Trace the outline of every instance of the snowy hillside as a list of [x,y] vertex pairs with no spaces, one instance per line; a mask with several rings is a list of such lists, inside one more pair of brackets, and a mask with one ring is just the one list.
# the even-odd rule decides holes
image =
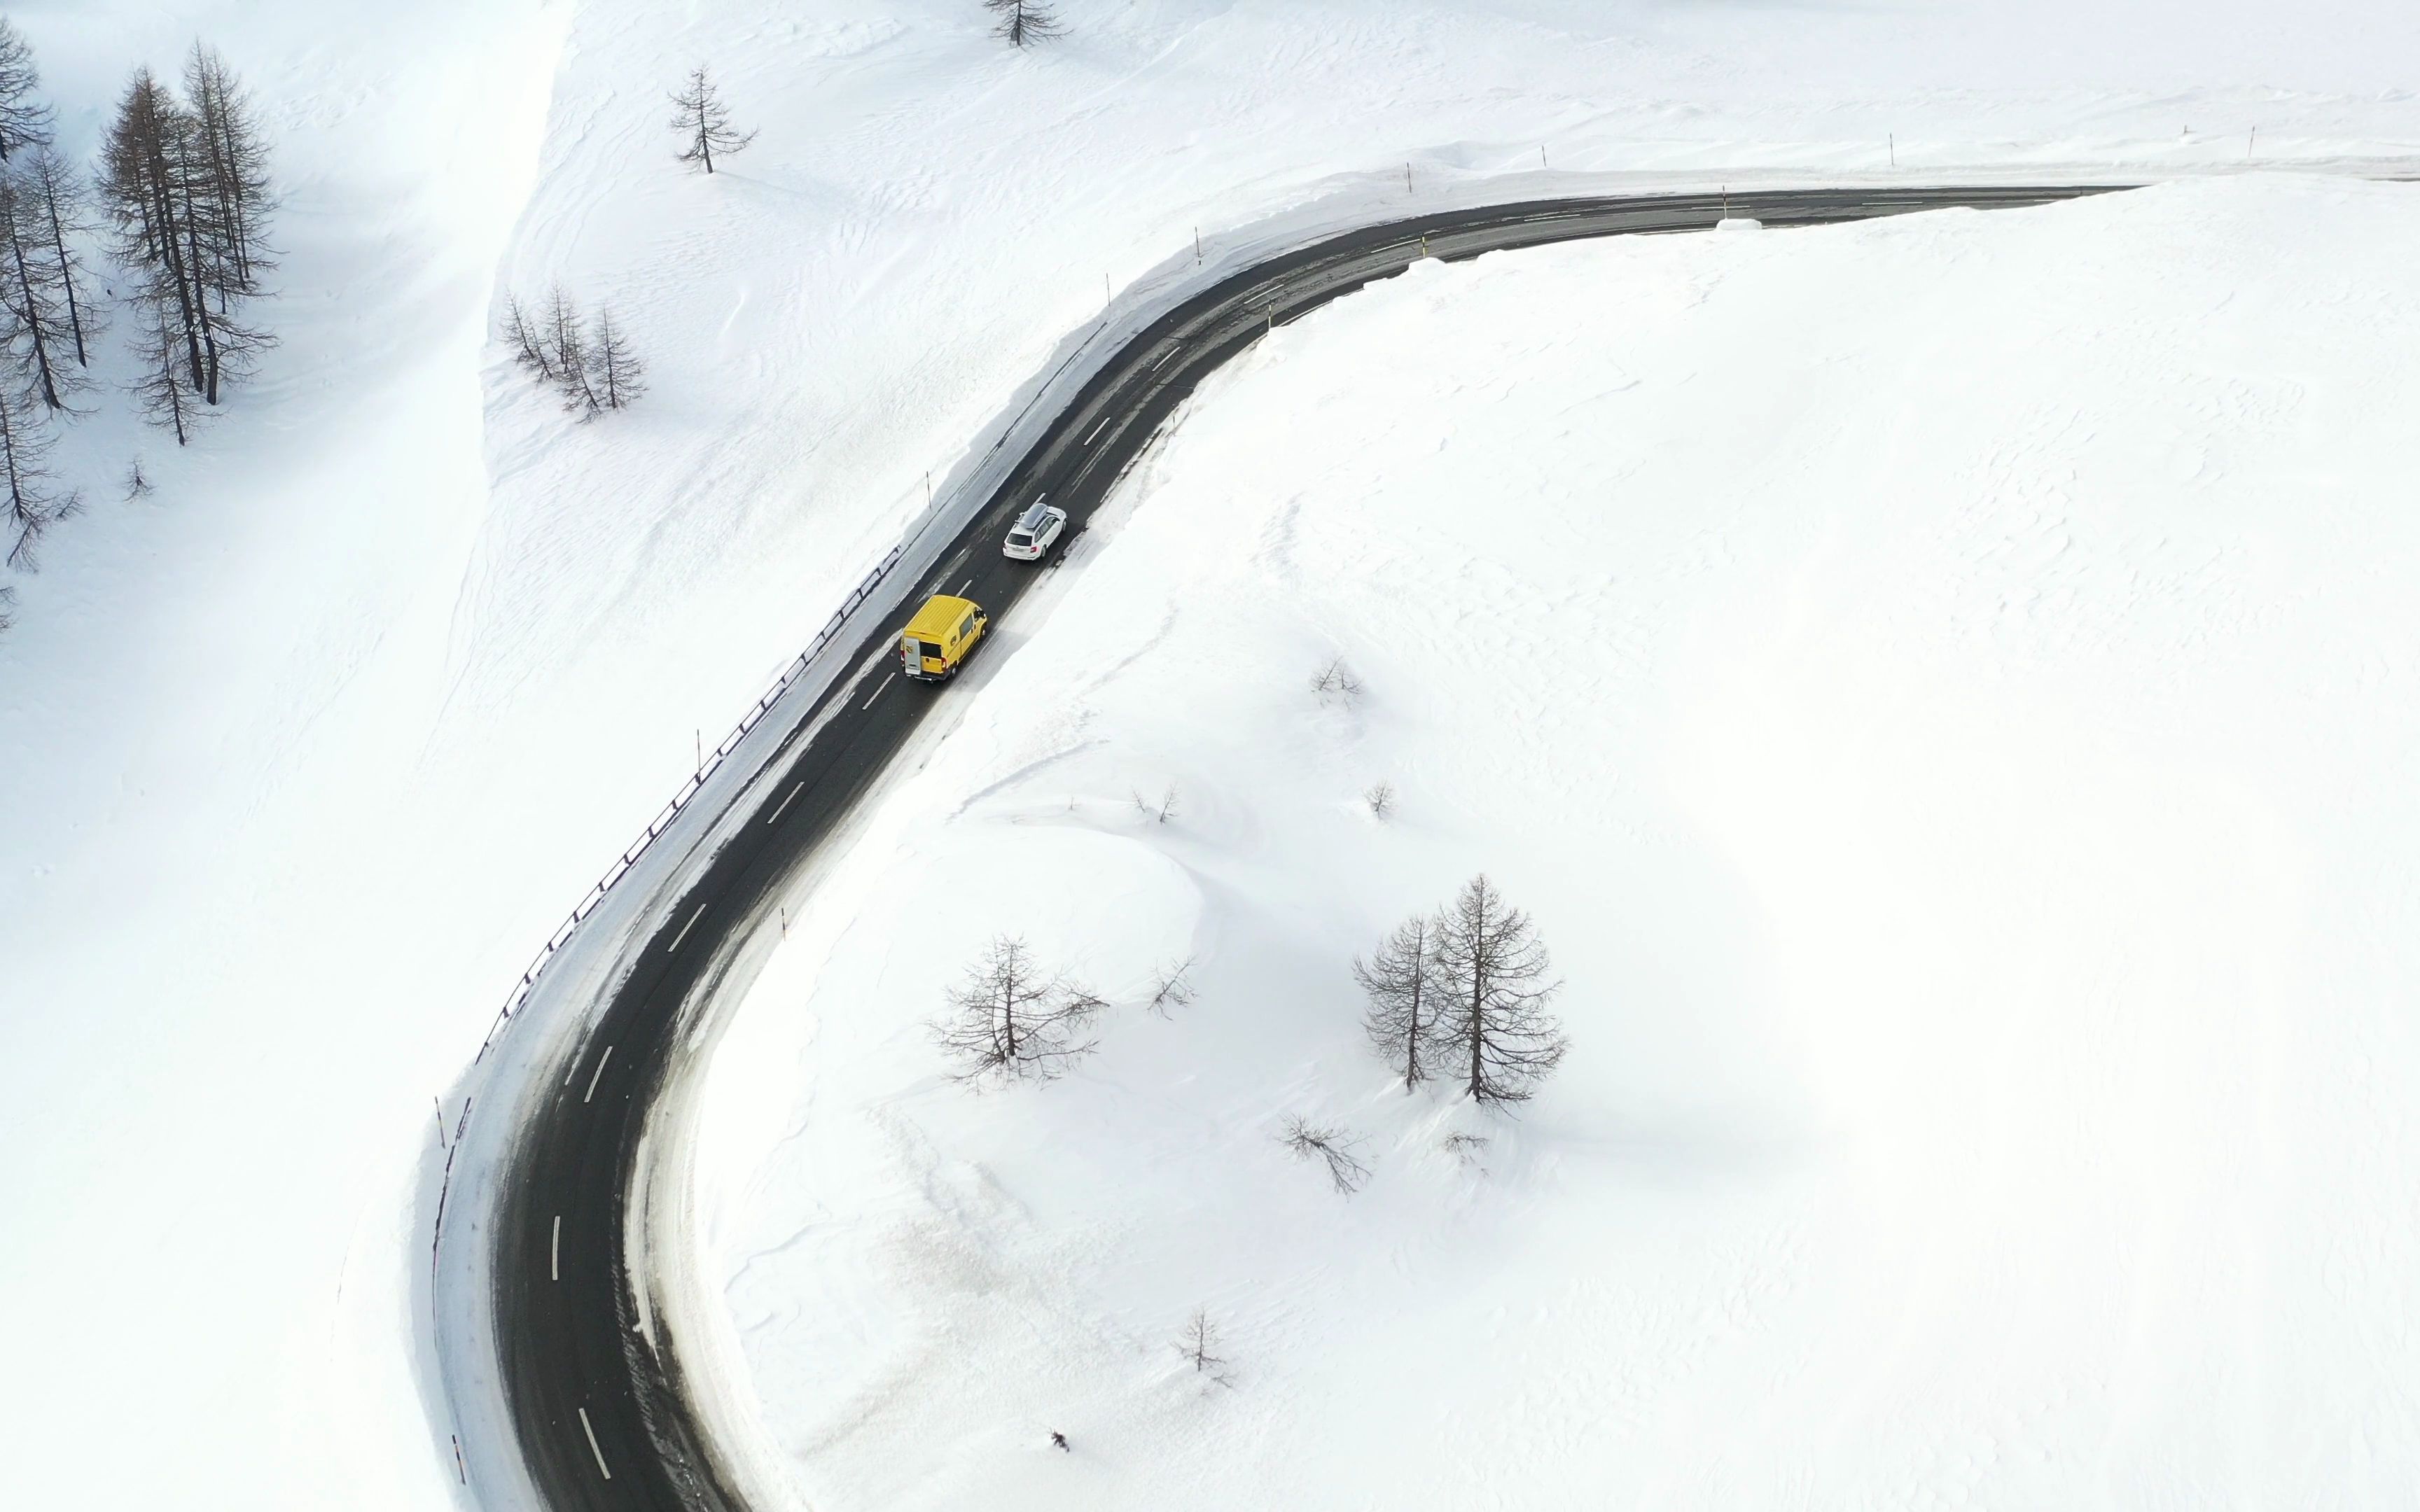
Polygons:
[[[2094,7],[1697,8],[1532,0],[1467,5],[1068,4],[1065,40],[1021,57],[991,42],[970,0],[863,0],[669,8],[628,0],[427,0],[404,8],[265,0],[37,0],[7,8],[36,50],[69,152],[88,156],[131,68],[171,69],[196,36],[214,43],[257,96],[281,187],[279,293],[259,313],[281,345],[198,444],[179,455],[114,397],[61,447],[91,471],[92,507],[59,529],[0,643],[0,1283],[20,1304],[0,1415],[9,1489],[30,1505],[434,1506],[453,1484],[413,1289],[429,1214],[414,1209],[444,1093],[538,942],[833,601],[1051,355],[1098,314],[1102,292],[1280,213],[1305,222],[1439,195],[1760,177],[2233,169],[2256,147],[2263,163],[2408,162],[2420,122],[2400,61],[2420,53],[2420,17],[2385,3]],[[522,382],[491,337],[499,297],[556,282],[620,309],[655,368],[645,405],[583,428]],[[675,164],[662,96],[695,61],[711,62],[756,144],[709,181]],[[794,1377],[773,1335],[759,1344],[777,1403],[829,1403]],[[129,505],[105,486],[139,446],[159,493]],[[1638,434],[1667,463],[1690,437]],[[1577,980],[1576,929],[1553,933]],[[1406,770],[1406,834],[1422,783]]]
[[[1271,338],[1202,400],[1043,607],[1021,611],[920,772],[899,782],[848,860],[814,888],[719,1059],[709,1146],[726,1191],[711,1233],[737,1339],[803,1506],[1645,1506],[2400,1504],[2420,1473],[2419,1363],[2402,1326],[2419,1303],[2415,1026],[2413,609],[2420,532],[2402,503],[2420,449],[2402,415],[2420,318],[2402,263],[2420,228],[2412,189],[2283,180],[2181,186],[2034,210],[1602,244],[1421,268]],[[1566,1067],[1519,1118],[1404,1088],[1362,1043],[1350,958],[1482,869],[1533,913],[1565,979]],[[975,1095],[952,1082],[924,1026],[995,931],[1112,999],[1096,1055],[1063,1081]],[[1290,1113],[1351,1130],[1373,1177],[1349,1198],[1277,1141]],[[1173,1348],[1197,1306],[1222,1328],[1232,1383],[1210,1384]],[[1163,967],[1189,959],[1192,1003],[1145,1008]],[[1363,692],[1318,696],[1312,676],[1340,655]]]

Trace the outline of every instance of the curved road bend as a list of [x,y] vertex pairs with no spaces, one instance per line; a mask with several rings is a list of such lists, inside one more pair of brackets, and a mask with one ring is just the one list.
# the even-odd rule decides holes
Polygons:
[[[532,1478],[553,1512],[741,1512],[685,1394],[675,1340],[643,1336],[624,1235],[644,1127],[678,1048],[682,1009],[724,955],[719,947],[750,920],[867,788],[936,702],[954,695],[893,678],[876,654],[893,631],[875,631],[852,655],[872,671],[842,679],[800,722],[847,701],[766,792],[762,815],[717,854],[621,982],[551,1094],[518,1136],[494,1228],[495,1319],[504,1387]],[[1775,225],[1835,223],[1934,208],[2027,206],[2100,192],[2098,188],[2015,187],[1811,191],[1541,201],[1438,212],[1339,235],[1226,278],[1157,320],[1119,351],[1050,424],[924,580],[901,584],[903,606],[935,591],[965,594],[1001,616],[1034,579],[1034,567],[1003,560],[996,541],[1022,507],[1042,494],[1069,512],[1071,539],[1174,409],[1203,378],[1270,328],[1404,268],[1422,253],[1447,259],[1585,238],[1710,228],[1724,209]]]

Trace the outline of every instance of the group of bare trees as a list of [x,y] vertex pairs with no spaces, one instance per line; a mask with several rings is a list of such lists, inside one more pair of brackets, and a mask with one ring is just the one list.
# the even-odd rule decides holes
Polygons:
[[[1475,1103],[1497,1107],[1527,1101],[1561,1061],[1569,1043],[1548,1005],[1560,988],[1533,923],[1482,872],[1436,913],[1407,919],[1352,968],[1369,1001],[1363,1024],[1373,1046],[1412,1090],[1425,1080],[1450,1084]],[[948,996],[948,1012],[930,1026],[959,1081],[976,1084],[1052,1079],[1098,1046],[1090,1030],[1109,1003],[1065,977],[1047,971],[1021,939],[997,936]],[[1373,1175],[1350,1130],[1295,1115],[1286,1118],[1278,1139],[1291,1153],[1323,1170],[1336,1194],[1350,1197]],[[1234,1381],[1223,1337],[1205,1308],[1196,1308],[1173,1347],[1194,1373],[1222,1387]],[[1156,1012],[1192,1002],[1187,962],[1160,971],[1149,1004]],[[1441,1148],[1467,1165],[1487,1143],[1484,1136],[1459,1131],[1447,1136]]]
[[131,79],[104,143],[100,190],[119,261],[132,274],[130,293],[147,373],[140,393],[150,418],[185,439],[188,395],[216,407],[225,381],[243,374],[270,339],[243,316],[272,265],[264,239],[268,212],[273,208],[263,145],[244,92],[214,51],[197,43],[185,65],[182,95],[142,68]]
[[[186,443],[198,416],[212,408],[271,339],[245,316],[273,266],[266,234],[275,203],[264,139],[245,91],[217,52],[198,42],[183,63],[179,88],[139,68],[117,103],[93,178],[54,150],[54,108],[39,95],[39,71],[23,34],[0,17],[0,484],[11,566],[30,570],[42,532],[78,507],[81,492],[59,485],[49,465],[54,422],[76,417],[78,397],[90,390],[110,308],[96,294],[114,293],[132,316],[135,363],[128,388],[147,418]],[[98,244],[124,272],[106,292],[87,258]],[[130,493],[148,490],[138,465],[130,471]]]
[[1435,914],[1404,921],[1352,969],[1369,1001],[1363,1024],[1373,1048],[1403,1076],[1407,1090],[1429,1079],[1448,1083],[1477,1103],[1497,1106],[1526,1101],[1560,1062],[1569,1043],[1549,1006],[1560,984],[1547,980],[1551,961],[1528,915],[1511,905],[1483,873],[1466,882],[1453,901]]
[[[1372,1046],[1411,1088],[1433,1080],[1482,1105],[1501,1106],[1527,1101],[1561,1062],[1569,1042],[1550,1006],[1560,987],[1533,922],[1482,873],[1470,879],[1444,908],[1405,920],[1351,968],[1368,1001],[1362,1025]],[[1087,1031],[1108,1002],[1066,977],[1045,970],[1021,938],[996,936],[948,998],[948,1013],[934,1026],[935,1038],[963,1080],[1048,1080],[1097,1046]],[[1283,1136],[1296,1154],[1323,1158],[1342,1190],[1351,1191],[1360,1180],[1341,1132],[1314,1128],[1296,1119]],[[1156,1012],[1193,1001],[1188,962],[1160,973],[1150,1005]]]
[[[1404,921],[1351,969],[1368,999],[1362,1026],[1372,1047],[1412,1090],[1424,1082],[1437,1083],[1482,1106],[1502,1107],[1527,1101],[1560,1063],[1569,1043],[1549,1006],[1561,984],[1548,980],[1550,958],[1528,915],[1511,905],[1484,873],[1471,879],[1445,908]],[[1323,1165],[1336,1193],[1350,1196],[1373,1174],[1358,1153],[1362,1142],[1342,1125],[1317,1123],[1298,1115],[1288,1117],[1277,1138],[1295,1158]],[[1447,1135],[1441,1149],[1470,1165],[1487,1137],[1459,1131]]]
[[645,366],[610,306],[600,306],[591,321],[559,284],[550,290],[544,305],[534,313],[517,295],[507,296],[504,332],[517,363],[537,379],[551,386],[569,410],[585,420],[606,411],[623,409],[645,393]]

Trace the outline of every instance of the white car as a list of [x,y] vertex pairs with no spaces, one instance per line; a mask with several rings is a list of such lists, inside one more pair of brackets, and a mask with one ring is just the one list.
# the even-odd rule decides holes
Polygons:
[[1045,556],[1064,530],[1067,518],[1064,511],[1038,501],[1025,511],[1006,535],[1002,553],[1012,560],[1035,561]]

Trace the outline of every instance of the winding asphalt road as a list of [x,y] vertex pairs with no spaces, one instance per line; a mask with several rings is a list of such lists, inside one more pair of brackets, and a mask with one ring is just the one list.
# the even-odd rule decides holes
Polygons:
[[[678,1341],[643,1330],[625,1236],[649,1114],[681,1047],[685,1005],[704,995],[729,935],[747,927],[790,873],[827,838],[938,703],[963,695],[891,677],[885,627],[856,647],[849,666],[872,670],[841,678],[799,725],[832,714],[766,793],[760,810],[715,856],[604,1006],[597,1026],[517,1141],[493,1229],[496,1326],[504,1386],[532,1478],[555,1512],[739,1512],[744,1504],[718,1465],[683,1387]],[[1036,567],[1005,561],[997,547],[1010,518],[1046,493],[1078,531],[1171,413],[1202,379],[1269,329],[1429,255],[1449,259],[1584,238],[1710,228],[1724,210],[1776,225],[1841,222],[1929,208],[2033,205],[2100,191],[2091,187],[1846,190],[1540,201],[1434,213],[1336,236],[1222,280],[1158,320],[1127,344],[1051,423],[926,579],[900,583],[901,613],[932,591],[964,594],[1001,617],[1036,579]]]

